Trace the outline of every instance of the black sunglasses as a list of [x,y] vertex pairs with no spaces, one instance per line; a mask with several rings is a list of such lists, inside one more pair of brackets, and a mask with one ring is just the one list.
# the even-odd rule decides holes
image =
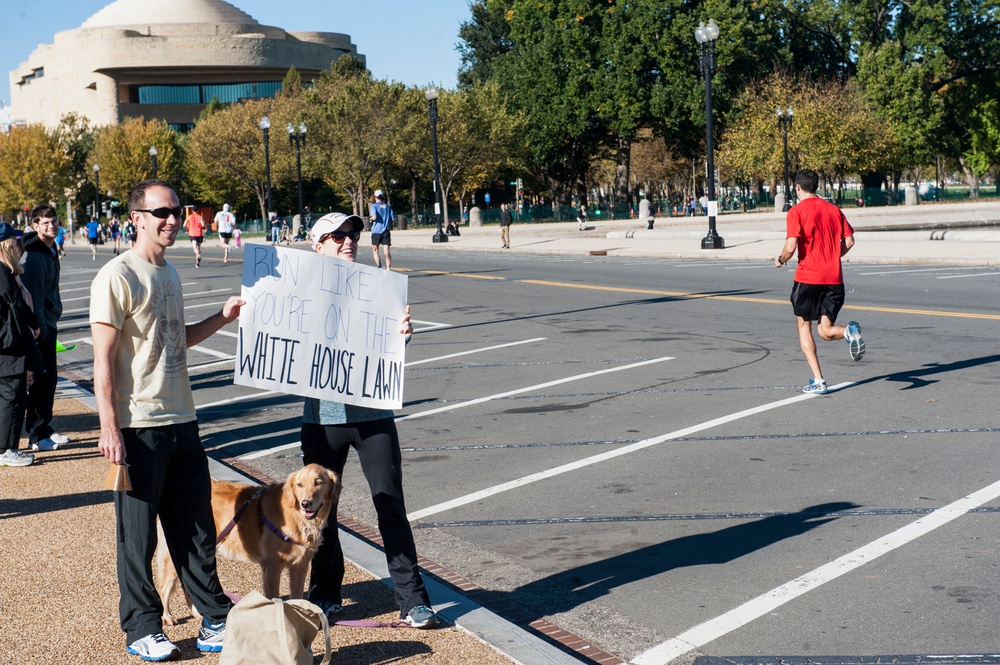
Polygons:
[[137,209],[134,211],[139,212],[148,213],[159,219],[168,219],[171,215],[178,219],[180,219],[183,213],[183,208],[179,206],[174,208],[164,207],[153,209]]
[[325,234],[319,239],[319,244],[322,244],[327,239],[332,237],[337,244],[342,244],[346,238],[350,238],[353,242],[358,242],[361,236],[361,233],[357,231],[338,231],[340,230]]

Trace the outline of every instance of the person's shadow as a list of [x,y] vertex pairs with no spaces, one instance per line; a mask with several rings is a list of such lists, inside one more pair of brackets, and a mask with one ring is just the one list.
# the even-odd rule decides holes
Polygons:
[[507,593],[483,592],[479,601],[488,606],[507,607],[512,603],[527,612],[527,616],[519,612],[508,618],[519,623],[529,623],[537,619],[567,611],[608,594],[611,590],[679,568],[726,563],[789,538],[802,535],[837,518],[836,513],[857,508],[857,504],[849,502],[832,502],[807,508],[799,512],[767,517],[713,532],[682,537],[634,550],[539,579]]

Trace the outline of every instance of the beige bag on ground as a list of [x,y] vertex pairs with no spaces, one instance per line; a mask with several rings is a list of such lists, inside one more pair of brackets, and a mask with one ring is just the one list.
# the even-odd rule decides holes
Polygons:
[[252,591],[232,608],[227,618],[225,635],[219,665],[313,665],[311,646],[318,632],[323,631],[326,644],[322,665],[329,665],[332,656],[328,617],[319,607],[305,600],[291,600],[284,602],[280,599],[270,600],[256,591]]

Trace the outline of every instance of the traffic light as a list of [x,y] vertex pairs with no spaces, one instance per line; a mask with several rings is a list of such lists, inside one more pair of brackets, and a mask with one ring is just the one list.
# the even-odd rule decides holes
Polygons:
[[107,216],[108,210],[108,202],[106,201],[102,201],[101,204],[101,211],[103,215]]

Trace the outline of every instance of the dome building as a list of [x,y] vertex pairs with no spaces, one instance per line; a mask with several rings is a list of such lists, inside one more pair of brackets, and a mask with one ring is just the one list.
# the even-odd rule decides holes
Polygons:
[[93,15],[77,29],[56,33],[52,44],[39,45],[25,62],[10,73],[13,116],[17,121],[54,127],[66,113],[75,112],[88,118],[93,126],[116,124],[128,117],[157,118],[184,132],[213,97],[226,104],[248,98],[274,97],[290,67],[294,66],[306,81],[316,78],[344,53],[363,59],[347,34],[319,32],[291,32],[262,24],[224,0],[116,0]]

